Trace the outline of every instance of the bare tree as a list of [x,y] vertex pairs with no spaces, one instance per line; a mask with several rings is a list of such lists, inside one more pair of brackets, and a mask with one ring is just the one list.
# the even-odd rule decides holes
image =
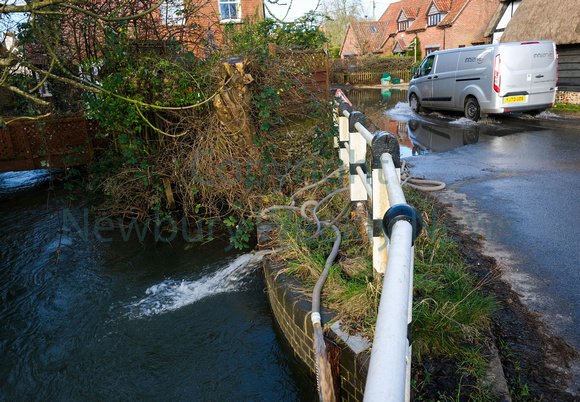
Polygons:
[[[107,32],[125,30],[126,36],[136,44],[161,43],[171,38],[178,39],[185,47],[189,44],[197,45],[207,40],[207,33],[212,27],[198,25],[200,15],[208,11],[205,7],[209,0],[34,0],[24,2],[4,0],[0,5],[0,32],[18,31],[18,41],[10,40],[12,36],[2,34],[2,45],[0,49],[0,86],[18,94],[41,106],[50,104],[39,95],[38,90],[48,81],[56,81],[79,90],[121,97],[121,95],[100,87],[96,75],[99,66],[83,70],[78,66],[88,66],[112,46],[107,41]],[[37,80],[37,84],[26,88],[15,83],[23,82],[14,77],[22,76],[24,72]],[[163,23],[162,6],[170,3],[171,7],[166,7],[180,23]],[[166,106],[150,105],[142,100],[126,98],[127,102],[156,109],[162,109]],[[210,17],[202,21],[212,21]]]
[[325,31],[331,47],[341,46],[345,36],[348,23],[353,20],[357,20],[361,18],[363,13],[361,0],[324,0],[323,8],[324,13],[331,19],[325,23]]

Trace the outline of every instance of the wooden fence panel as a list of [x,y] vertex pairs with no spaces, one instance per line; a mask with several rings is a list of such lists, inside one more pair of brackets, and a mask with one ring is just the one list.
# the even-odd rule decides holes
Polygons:
[[5,129],[0,129],[0,172],[39,169],[50,167],[59,168],[87,164],[92,155],[94,136],[98,129],[96,124],[81,117],[76,118],[48,119],[32,122],[18,121],[9,123]]
[[[357,72],[348,74],[340,73],[334,73],[334,82],[339,85],[347,82],[353,85],[368,84],[380,84],[383,73],[373,72]],[[399,78],[403,82],[409,82],[411,77],[410,71],[406,70],[395,70],[389,71],[391,78]]]

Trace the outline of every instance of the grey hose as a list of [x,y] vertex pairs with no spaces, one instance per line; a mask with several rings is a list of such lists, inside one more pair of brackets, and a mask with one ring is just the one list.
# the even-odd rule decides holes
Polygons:
[[[296,207],[294,199],[301,192],[325,182],[329,177],[344,169],[344,167],[333,172],[328,176],[318,182],[298,190],[291,198],[292,202],[290,206],[274,206],[264,209],[260,215],[262,219],[267,219],[268,213],[276,209],[299,210],[302,217],[315,221],[317,226],[316,232],[307,239],[312,239],[318,236],[327,228],[332,228],[335,232],[336,236],[331,252],[325,261],[325,266],[318,279],[313,290],[312,301],[311,319],[313,324],[313,334],[317,383],[320,400],[329,402],[335,400],[334,388],[332,374],[332,370],[327,358],[326,345],[322,328],[320,309],[320,300],[323,286],[329,274],[332,265],[338,254],[342,238],[339,228],[335,224],[346,211],[350,205],[349,202],[332,221],[325,221],[321,222],[317,215],[317,211],[320,206],[329,199],[340,192],[348,190],[348,187],[333,191],[318,202],[311,200],[304,202],[300,208]],[[258,252],[262,254],[271,253],[287,248],[287,246],[272,250]],[[309,206],[314,206],[312,213],[313,217],[309,218],[306,211]],[[324,223],[325,228],[321,227]]]

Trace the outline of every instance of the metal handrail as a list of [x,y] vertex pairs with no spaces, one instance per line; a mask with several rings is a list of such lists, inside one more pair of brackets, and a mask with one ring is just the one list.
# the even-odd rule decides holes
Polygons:
[[[351,107],[346,103],[342,103],[339,108],[339,137],[340,155],[345,165],[350,167],[351,201],[373,201],[373,266],[376,271],[385,273],[364,397],[365,401],[410,401],[410,373],[411,347],[408,340],[408,328],[411,321],[413,276],[413,243],[421,228],[417,212],[407,204],[401,186],[398,166],[400,155],[398,141],[391,133],[371,133],[365,128],[366,120],[360,112],[353,112]],[[371,183],[367,181],[366,146],[372,147],[372,161]]]

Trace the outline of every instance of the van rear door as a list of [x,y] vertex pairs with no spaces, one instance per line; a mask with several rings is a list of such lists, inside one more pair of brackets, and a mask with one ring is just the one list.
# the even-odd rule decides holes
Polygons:
[[524,103],[528,101],[532,83],[531,64],[531,46],[518,43],[511,43],[500,46],[498,57],[500,58],[501,68],[501,87],[500,96],[503,96],[503,103],[518,104]]
[[503,104],[509,107],[515,107],[527,105],[534,101],[534,94],[553,91],[556,83],[556,54],[554,42],[550,41],[542,41],[538,42],[530,42],[512,43],[501,45],[499,52],[501,60],[501,90],[500,94],[503,98]]
[[541,41],[541,42],[531,44],[532,66],[532,80],[531,93],[538,93],[554,91],[555,89],[557,77],[557,57],[555,43],[550,41]]

